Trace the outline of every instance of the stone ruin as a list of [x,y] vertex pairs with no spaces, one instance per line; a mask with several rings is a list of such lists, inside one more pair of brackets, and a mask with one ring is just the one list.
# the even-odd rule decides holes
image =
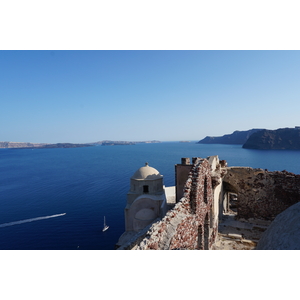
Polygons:
[[122,245],[117,249],[144,250],[183,250],[236,249],[255,249],[260,237],[277,215],[281,213],[300,200],[300,176],[286,171],[280,171],[271,172],[267,170],[244,167],[227,167],[226,161],[220,161],[217,155],[205,158],[193,158],[191,164],[189,158],[182,158],[181,164],[175,165],[176,197],[176,203],[163,217],[158,219],[133,236],[129,241]]

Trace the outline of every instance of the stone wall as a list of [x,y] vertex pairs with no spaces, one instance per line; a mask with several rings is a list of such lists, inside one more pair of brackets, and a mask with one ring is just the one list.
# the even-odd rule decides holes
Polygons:
[[246,167],[229,167],[227,170],[227,174],[224,178],[224,189],[227,191],[236,193],[238,195],[237,202],[237,207],[238,217],[245,218],[261,218],[269,220],[273,220],[277,215],[300,200],[300,176],[286,171],[278,172],[280,171],[269,172],[268,170],[258,169],[254,169]]
[[217,232],[217,228],[212,221],[212,211],[213,195],[211,175],[211,167],[208,161],[204,159],[197,158],[194,162],[193,166],[188,176],[184,189],[184,194],[180,201],[175,205],[173,209],[169,211],[163,219],[153,224],[142,241],[132,249],[142,250],[153,249],[157,250],[170,249],[209,249],[214,242]]

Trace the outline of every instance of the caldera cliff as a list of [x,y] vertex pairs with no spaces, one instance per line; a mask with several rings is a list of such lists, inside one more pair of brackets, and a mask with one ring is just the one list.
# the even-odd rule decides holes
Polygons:
[[249,129],[251,130],[243,131],[235,131],[231,134],[227,134],[222,136],[217,137],[207,136],[203,139],[198,142],[198,144],[239,144],[243,145],[252,134],[263,129]]
[[294,128],[282,128],[275,130],[270,130],[264,129],[252,134],[243,146],[243,148],[250,149],[261,149],[266,150],[271,149],[284,150],[282,149],[291,150],[300,150],[300,127],[296,127]]

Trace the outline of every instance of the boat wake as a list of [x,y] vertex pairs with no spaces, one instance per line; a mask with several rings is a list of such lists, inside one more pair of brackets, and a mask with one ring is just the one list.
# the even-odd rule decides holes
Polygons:
[[17,221],[6,223],[0,224],[0,228],[10,226],[26,223],[35,221],[47,219],[61,216],[66,215],[66,213],[61,213],[63,214],[58,214],[47,216],[40,217],[27,219],[23,220]]

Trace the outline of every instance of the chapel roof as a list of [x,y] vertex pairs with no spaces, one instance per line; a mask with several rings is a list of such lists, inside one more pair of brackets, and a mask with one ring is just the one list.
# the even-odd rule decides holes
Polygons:
[[154,168],[149,166],[147,162],[145,165],[137,170],[131,178],[131,179],[140,180],[152,180],[159,179],[163,177],[159,172],[159,171]]

